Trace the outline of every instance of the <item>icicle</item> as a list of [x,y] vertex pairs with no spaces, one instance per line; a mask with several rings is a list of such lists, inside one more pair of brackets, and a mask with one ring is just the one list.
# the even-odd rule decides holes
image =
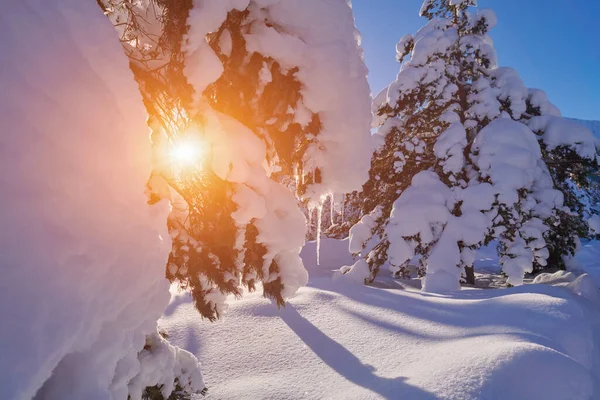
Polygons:
[[242,227],[244,228],[239,228],[236,237],[235,246],[235,250],[238,252],[236,262],[236,266],[238,273],[238,279],[241,278],[243,271],[245,263],[244,262],[245,254],[244,249],[246,242],[246,235],[247,227]]
[[317,209],[318,214],[317,217],[318,217],[317,224],[317,235],[316,242],[317,246],[316,251],[317,262],[317,266],[320,266],[320,254],[321,240],[322,218],[323,204],[323,200],[321,200]]
[[329,198],[330,198],[330,224],[331,226],[335,225],[335,219],[334,217],[336,212],[335,207],[335,197],[332,193]]
[[295,188],[297,191],[298,189],[300,180],[299,175],[299,171],[298,166],[295,166],[294,169]]

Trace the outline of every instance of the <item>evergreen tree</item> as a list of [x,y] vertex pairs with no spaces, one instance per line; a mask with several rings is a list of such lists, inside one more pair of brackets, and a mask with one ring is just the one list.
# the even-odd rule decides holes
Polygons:
[[223,309],[224,301],[227,294],[241,295],[237,262],[236,236],[238,230],[231,215],[236,207],[231,198],[233,188],[231,184],[220,179],[210,168],[206,168],[206,160],[200,165],[178,167],[169,156],[172,148],[189,140],[186,136],[192,136],[197,125],[195,120],[193,100],[194,90],[185,76],[185,53],[183,44],[188,31],[187,19],[193,5],[192,1],[153,1],[137,2],[110,0],[103,8],[119,32],[149,115],[149,124],[152,130],[155,169],[148,183],[151,203],[167,198],[172,202],[172,210],[168,223],[173,240],[173,248],[167,264],[166,273],[169,279],[192,291],[196,307],[201,315],[211,320],[218,318]]
[[[351,252],[361,252],[370,269],[365,282],[371,282],[386,261],[397,276],[405,275],[410,260],[418,256],[428,272],[423,286],[426,290],[443,291],[457,288],[462,270],[467,282],[474,283],[473,264],[477,247],[498,239],[501,261],[511,283],[520,284],[524,273],[547,264],[558,220],[574,213],[568,208],[574,202],[563,204],[563,198],[568,196],[570,186],[561,185],[558,171],[546,166],[548,159],[548,136],[540,132],[532,112],[532,100],[538,103],[538,114],[554,109],[540,93],[526,88],[514,70],[496,67],[496,55],[488,33],[497,21],[491,10],[472,11],[475,1],[426,0],[420,13],[430,21],[414,35],[407,35],[397,44],[398,59],[402,64],[397,80],[375,98],[374,110],[377,115],[376,149],[372,161],[369,180],[363,187],[364,213],[372,216],[351,230]],[[595,149],[587,131],[576,141],[562,130],[561,143],[572,149],[580,149],[579,155],[594,163]],[[560,238],[573,238],[577,229],[567,228]],[[363,248],[372,236],[379,238],[374,248]],[[564,251],[563,243],[556,246]]]
[[[314,208],[329,193],[357,190],[365,179],[368,165],[369,109],[366,72],[356,40],[351,8],[342,0],[331,2],[287,0],[267,3],[257,0],[209,0],[200,2],[167,0],[136,2],[110,0],[111,4],[100,2],[119,31],[150,115],[156,168],[149,184],[152,201],[169,198],[173,208],[168,224],[173,238],[173,249],[167,265],[167,278],[190,290],[200,313],[211,320],[218,318],[224,309],[227,294],[240,295],[244,287],[251,291],[261,282],[264,294],[280,305],[307,281],[307,275],[298,254],[305,240],[305,220],[288,186],[293,179],[299,195]],[[179,144],[201,142],[206,154],[191,165],[175,161],[169,156]]]
[[[375,99],[375,111],[379,117],[378,147],[373,158],[369,182],[364,186],[365,211],[374,206],[380,206],[382,212],[372,232],[382,239],[367,256],[371,271],[370,281],[374,278],[382,264],[389,261],[396,274],[401,274],[412,257],[419,254],[424,261],[429,259],[440,240],[442,245],[450,240],[442,236],[443,227],[449,223],[449,216],[460,219],[463,213],[460,200],[447,209],[445,196],[431,201],[420,197],[429,197],[428,190],[439,190],[449,196],[447,189],[459,188],[466,189],[468,185],[468,172],[465,168],[465,148],[478,132],[475,128],[466,128],[469,87],[481,68],[487,68],[495,64],[495,55],[487,42],[487,30],[491,27],[485,16],[479,17],[477,26],[466,10],[473,3],[467,1],[454,5],[447,1],[425,1],[420,13],[431,21],[414,36],[406,35],[398,45],[398,61],[403,63],[398,79]],[[459,258],[456,265],[470,265],[469,249],[480,241],[457,240]],[[415,218],[424,211],[432,218],[423,225],[407,223],[400,208],[409,209]],[[411,198],[418,198],[423,201],[421,206],[410,207]],[[398,227],[401,231],[391,232],[391,227]],[[410,54],[410,60],[403,61]]]
[[599,212],[593,207],[595,183],[594,177],[598,171],[598,158],[594,139],[587,128],[574,121],[562,118],[559,111],[549,103],[544,93],[532,90],[527,100],[527,112],[526,121],[530,127],[538,136],[543,155],[555,186],[563,195],[565,208],[559,211],[555,223],[549,225],[549,230],[546,236],[549,252],[548,264],[563,269],[565,268],[565,258],[575,254],[579,238],[589,238],[593,234],[590,230],[587,221]]

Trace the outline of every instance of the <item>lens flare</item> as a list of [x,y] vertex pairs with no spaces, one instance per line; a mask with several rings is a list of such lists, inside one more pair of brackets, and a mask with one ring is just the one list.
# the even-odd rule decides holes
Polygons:
[[196,140],[184,140],[174,144],[170,152],[171,162],[176,165],[189,167],[201,165],[204,153],[204,149],[202,143]]

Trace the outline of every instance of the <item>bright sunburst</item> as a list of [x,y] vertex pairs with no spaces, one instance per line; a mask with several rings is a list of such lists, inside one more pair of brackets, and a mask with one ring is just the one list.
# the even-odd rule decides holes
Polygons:
[[171,162],[176,165],[189,167],[194,166],[201,165],[205,150],[202,144],[199,140],[193,140],[187,139],[175,143],[171,149],[170,154]]

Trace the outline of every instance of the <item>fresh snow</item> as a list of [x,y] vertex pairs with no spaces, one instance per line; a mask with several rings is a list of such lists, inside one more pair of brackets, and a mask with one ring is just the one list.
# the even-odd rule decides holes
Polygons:
[[[225,279],[231,287],[238,287],[242,273],[245,279],[255,274],[266,284],[281,285],[281,298],[286,299],[307,282],[308,277],[298,254],[304,244],[306,234],[305,219],[291,190],[281,180],[271,179],[271,174],[286,166],[288,176],[295,175],[296,181],[308,186],[301,191],[310,208],[318,208],[318,225],[320,229],[323,202],[331,196],[359,190],[367,178],[371,157],[370,134],[370,91],[358,32],[355,28],[351,5],[345,0],[195,0],[187,22],[190,27],[184,38],[185,74],[194,91],[194,103],[189,115],[199,126],[188,131],[199,138],[207,149],[208,164],[219,179],[233,184],[232,199],[237,207],[233,215],[238,231],[236,250],[243,254],[247,227],[252,224],[258,231],[255,241],[267,250],[257,271],[245,274],[242,256],[232,272]],[[223,55],[207,43],[207,34],[231,29],[227,14],[235,10],[245,14],[240,30],[249,56],[239,68],[254,68],[245,63],[257,53],[281,67],[281,73],[293,75],[298,84],[298,101],[287,109],[284,115],[273,115],[275,121],[281,118],[298,123],[301,134],[286,132],[291,150],[273,155],[275,137],[266,137],[258,128],[246,126],[233,115],[218,111],[203,93],[224,74]],[[200,272],[196,293],[206,293],[205,299],[220,316],[226,311],[226,299],[209,273]],[[187,248],[199,248],[202,244],[189,237],[185,229],[173,229],[175,243],[185,243]],[[273,79],[271,66],[265,61],[259,74],[259,93]],[[279,159],[295,158],[293,165],[280,165]],[[224,52],[230,53],[229,35],[221,38],[225,43]],[[183,227],[192,222],[180,212]],[[187,271],[186,267],[178,271],[176,265],[172,264],[174,272]],[[247,99],[248,107],[254,101]]]
[[[499,240],[500,261],[511,285],[522,285],[525,274],[533,271],[535,266],[546,266],[559,240],[571,240],[576,236],[574,219],[579,218],[579,203],[587,200],[587,220],[591,206],[585,195],[581,201],[574,200],[577,189],[568,183],[568,173],[559,174],[565,167],[545,159],[560,157],[560,152],[571,150],[584,165],[597,161],[598,141],[585,126],[564,118],[542,90],[527,88],[514,69],[498,66],[498,60],[489,31],[498,21],[492,10],[480,10],[472,14],[468,8],[477,4],[476,0],[424,0],[420,14],[430,20],[415,34],[402,37],[396,47],[400,70],[395,80],[373,99],[375,136],[371,176],[361,194],[369,208],[380,207],[385,211],[375,222],[361,221],[351,233],[351,248],[354,252],[369,239],[369,234],[381,236],[378,244],[361,254],[371,269],[371,280],[384,262],[389,262],[395,275],[408,273],[409,261],[419,254],[421,268],[426,268],[423,290],[440,293],[460,288],[461,274],[473,265],[476,250],[489,240]],[[577,173],[573,173],[572,181],[581,184]],[[364,270],[365,263],[358,262],[354,265]],[[378,198],[378,204],[371,205],[370,198]],[[596,221],[590,220],[592,230]]]
[[544,115],[530,119],[528,125],[534,131],[540,131],[544,132],[542,138],[548,149],[552,150],[560,146],[566,146],[570,147],[582,157],[593,159],[596,155],[596,148],[600,144],[599,139],[590,134],[590,129],[576,121],[564,118],[548,115]]
[[599,247],[595,241],[586,241],[581,243],[580,247],[574,258],[570,260],[567,266],[567,269],[578,274],[586,273],[596,280],[596,285],[600,288],[600,245]]
[[[369,137],[369,97],[365,66],[349,0],[195,0],[186,45],[186,75],[195,89],[196,110],[206,116],[206,144],[214,154],[210,166],[219,178],[234,184],[235,220],[242,227],[253,220],[267,249],[265,266],[276,259],[285,287],[283,297],[293,297],[281,311],[258,292],[230,301],[224,320],[213,324],[201,319],[189,294],[170,290],[163,271],[171,245],[165,222],[169,211],[164,203],[148,208],[143,187],[151,172],[151,151],[142,100],[113,27],[92,0],[20,0],[0,16],[0,44],[3,54],[0,78],[0,117],[3,129],[0,150],[2,280],[0,284],[0,399],[140,399],[145,387],[158,385],[168,398],[176,381],[190,392],[209,387],[208,399],[380,399],[532,399],[565,400],[600,398],[600,243],[586,240],[564,270],[523,280],[533,261],[546,260],[541,220],[562,203],[540,161],[540,147],[533,134],[540,132],[549,149],[568,144],[582,156],[593,157],[595,142],[586,130],[564,118],[541,91],[527,89],[512,69],[497,67],[490,37],[471,37],[463,44],[489,54],[493,69],[490,80],[477,82],[471,117],[495,119],[499,116],[498,102],[510,100],[513,118],[526,112],[526,99],[542,113],[525,124],[505,118],[496,119],[475,138],[476,164],[489,181],[451,189],[429,171],[420,172],[395,203],[386,233],[399,239],[391,244],[387,267],[393,270],[415,258],[414,236],[439,246],[431,253],[423,292],[419,279],[394,280],[382,273],[370,287],[363,284],[371,274],[367,259],[356,260],[350,252],[367,254],[381,209],[377,208],[352,228],[349,240],[322,239],[304,246],[306,222],[287,186],[272,181],[266,163],[266,145],[250,130],[234,119],[208,108],[200,94],[223,73],[222,63],[206,41],[206,34],[218,29],[230,10],[247,8],[260,18],[245,33],[249,49],[271,56],[285,68],[299,68],[303,101],[295,116],[297,123],[308,125],[311,113],[319,113],[323,129],[306,153],[305,166],[323,172],[323,181],[312,186],[307,196],[320,211],[327,195],[358,189],[366,178],[371,151],[398,122],[388,118],[371,141]],[[392,89],[375,97],[376,109],[418,83],[443,79],[441,67],[423,68],[429,57],[456,42],[453,31],[442,34],[436,19],[414,35],[406,35],[398,45],[399,56],[411,47],[416,55],[402,67]],[[519,238],[507,247],[511,264],[497,258],[493,243],[475,253],[456,244],[476,245],[491,226],[490,207],[495,196],[508,205],[518,201],[517,190],[526,188],[532,192],[525,205],[535,215],[519,227]],[[438,138],[433,149],[449,177],[463,164],[467,130],[450,110],[439,118],[450,126]],[[478,277],[498,277],[502,262],[511,282],[525,285],[505,290],[460,288],[458,264],[474,261]],[[481,9],[470,21],[496,25],[494,12]],[[425,145],[417,139],[403,143],[407,150],[421,155]],[[451,215],[449,205],[461,203],[464,219]],[[231,52],[231,36],[222,35],[222,52]],[[598,216],[588,219],[591,231],[600,232]],[[439,94],[442,99],[458,89],[450,84]],[[585,123],[600,138],[599,122]],[[449,4],[475,4],[475,0],[449,0]],[[225,310],[225,295],[213,301]],[[265,68],[260,81],[273,79]],[[405,162],[400,159],[395,167],[400,174]],[[203,377],[198,359],[207,367]],[[426,0],[422,12],[435,3]]]
[[[315,207],[325,195],[347,193],[360,189],[367,178],[371,154],[370,138],[371,108],[367,72],[360,43],[360,36],[354,25],[352,10],[347,0],[195,0],[188,22],[191,28],[187,35],[185,75],[195,90],[195,99],[200,109],[204,100],[200,96],[209,84],[217,80],[223,72],[223,65],[206,40],[206,34],[217,30],[231,10],[248,10],[250,23],[245,29],[244,39],[249,53],[259,53],[276,61],[285,72],[298,68],[296,76],[301,84],[301,99],[297,110],[293,110],[295,121],[304,127],[312,121],[312,114],[318,115],[321,129],[306,150],[302,161],[304,171],[297,171],[302,175],[320,169],[322,181],[312,184],[305,196]],[[248,154],[248,149],[241,147]]]
[[207,399],[267,398],[272,399],[489,399],[493,398],[563,400],[598,398],[600,372],[600,352],[596,344],[600,338],[599,304],[586,299],[599,292],[596,285],[588,286],[584,296],[577,295],[589,281],[586,274],[578,279],[573,274],[561,279],[549,276],[544,283],[503,290],[466,289],[447,295],[433,295],[415,290],[409,281],[377,280],[374,287],[332,279],[332,270],[353,262],[347,252],[348,240],[323,239],[320,267],[315,264],[316,243],[308,243],[302,254],[310,273],[309,284],[281,311],[257,294],[247,295],[241,300],[231,302],[227,318],[216,324],[201,321],[194,309],[189,295],[173,291],[170,305],[159,324],[168,331],[173,342],[195,353],[206,367]]
[[[156,322],[169,301],[169,286],[163,270],[171,245],[166,229],[167,204],[149,208],[144,190],[150,171],[150,143],[145,111],[126,58],[112,26],[93,1],[67,0],[62,1],[26,0],[10,3],[10,11],[0,14],[0,47],[3,53],[0,70],[0,118],[3,127],[0,142],[0,209],[2,269],[0,284],[0,399],[126,399],[139,400],[144,387],[164,384],[163,393],[168,396],[176,375],[185,389],[202,390],[204,386],[196,358],[158,338]],[[147,344],[152,351],[142,351]]]

